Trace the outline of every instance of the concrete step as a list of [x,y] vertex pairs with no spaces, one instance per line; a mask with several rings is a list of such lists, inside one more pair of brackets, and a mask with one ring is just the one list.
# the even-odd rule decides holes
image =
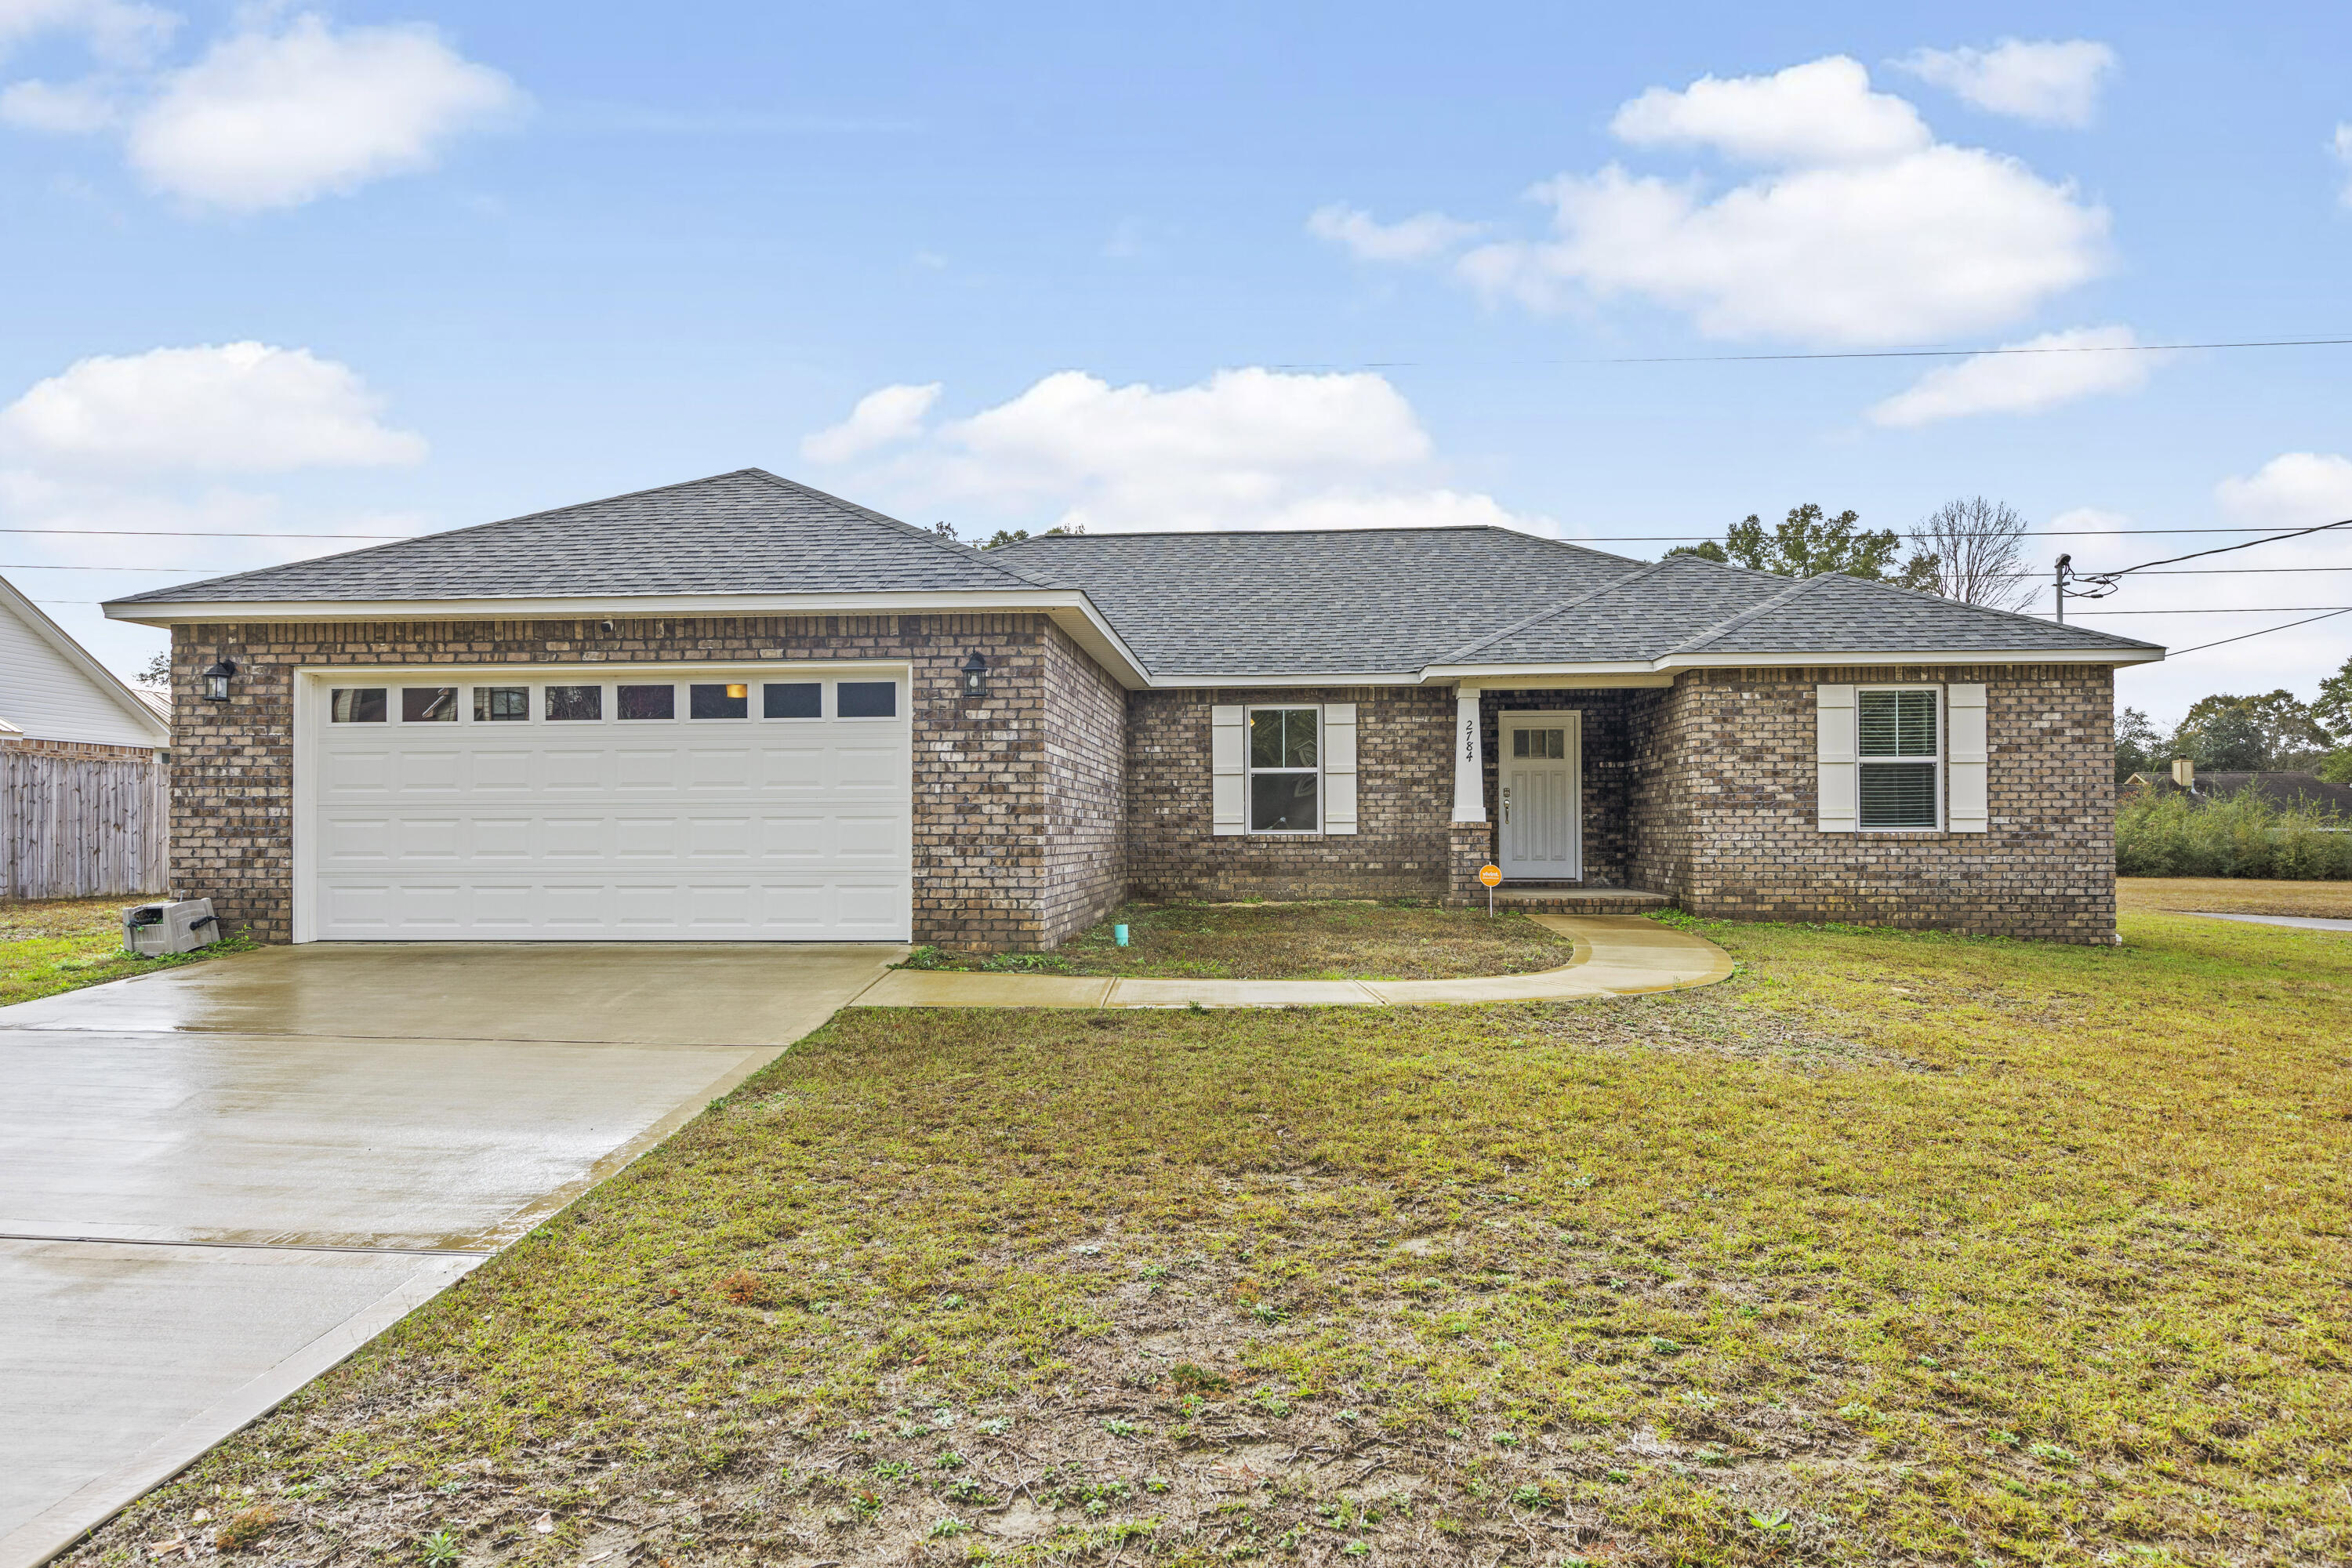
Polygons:
[[1528,912],[1582,915],[1636,914],[1670,906],[1672,900],[1664,894],[1640,889],[1574,887],[1570,886],[1507,885],[1495,890],[1496,907],[1516,909]]

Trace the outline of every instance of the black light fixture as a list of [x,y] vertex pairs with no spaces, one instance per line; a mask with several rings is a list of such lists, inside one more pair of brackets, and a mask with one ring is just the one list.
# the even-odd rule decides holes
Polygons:
[[224,658],[208,667],[201,673],[202,695],[208,701],[226,701],[229,696],[229,681],[238,672],[236,661]]
[[980,697],[985,694],[985,674],[988,668],[987,661],[977,649],[969,652],[961,666],[963,695],[969,698]]

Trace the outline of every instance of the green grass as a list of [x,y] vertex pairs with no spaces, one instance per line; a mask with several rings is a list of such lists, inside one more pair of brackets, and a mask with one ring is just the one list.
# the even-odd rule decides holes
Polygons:
[[842,1016],[636,1165],[106,1529],[70,1561],[129,1563],[140,1543],[188,1534],[194,1510],[274,1504],[273,1557],[413,1563],[436,1531],[478,1560],[557,1564],[638,1545],[641,1562],[1369,1562],[1400,1563],[2340,1563],[2352,1556],[2352,941],[2144,913],[2113,950],[1885,931],[1706,924],[1741,965],[1722,987],[1614,1002],[1460,1008],[1060,1014],[857,1010]]
[[142,900],[129,895],[96,900],[0,900],[0,1006],[252,948],[251,939],[238,936],[189,953],[144,958],[131,956],[122,948],[121,910]]
[[[1517,911],[1450,909],[1415,903],[1336,900],[1291,903],[1127,904],[1108,920],[1074,935],[1051,952],[968,954],[925,947],[911,954],[904,967],[1080,975],[1239,979],[1429,979],[1532,973],[1560,966],[1572,957],[1573,942]],[[1115,926],[1129,926],[1129,945],[1116,943]]]

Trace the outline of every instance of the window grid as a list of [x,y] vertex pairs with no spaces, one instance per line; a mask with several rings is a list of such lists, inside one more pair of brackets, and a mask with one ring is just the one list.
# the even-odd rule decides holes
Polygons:
[[1246,713],[1246,826],[1250,833],[1304,834],[1321,832],[1319,709],[1315,707],[1251,708]]
[[1935,830],[1941,826],[1942,728],[1939,689],[1931,687],[1864,688],[1856,691],[1858,826],[1865,830]]

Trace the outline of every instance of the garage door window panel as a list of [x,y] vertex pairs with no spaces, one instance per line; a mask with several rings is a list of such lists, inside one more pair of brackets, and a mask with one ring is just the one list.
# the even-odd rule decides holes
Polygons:
[[331,721],[336,723],[383,723],[388,719],[387,688],[332,689],[331,692]]
[[822,717],[822,684],[818,682],[793,682],[790,683],[768,683],[763,686],[762,714],[767,719],[814,720]]
[[529,689],[525,687],[475,687],[473,690],[473,718],[476,722],[523,721],[529,719]]
[[403,689],[401,692],[402,722],[457,722],[458,709],[458,689],[454,687]]
[[749,718],[749,685],[745,683],[694,683],[689,686],[688,715],[691,720],[740,720]]
[[676,689],[674,685],[625,684],[617,687],[617,715],[621,721],[668,721],[676,718]]
[[603,715],[603,687],[596,685],[551,685],[544,689],[545,716],[550,721],[601,721]]
[[836,684],[836,717],[844,719],[887,719],[896,717],[898,687],[896,681],[842,681]]

